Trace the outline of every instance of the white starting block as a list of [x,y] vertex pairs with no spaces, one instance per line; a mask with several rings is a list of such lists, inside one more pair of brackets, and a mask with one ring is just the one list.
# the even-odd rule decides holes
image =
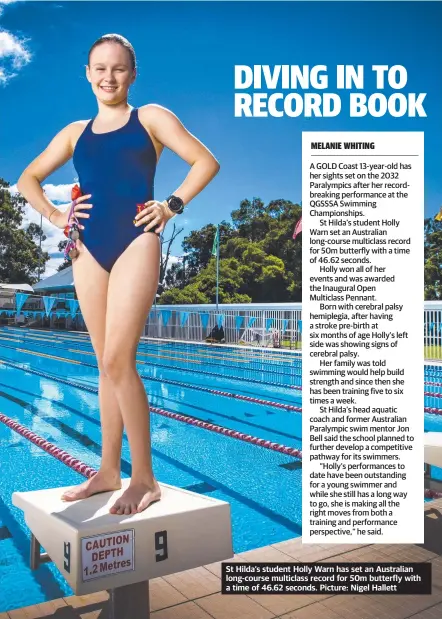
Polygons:
[[424,435],[424,460],[425,464],[440,467],[442,468],[442,432],[425,432]]
[[[27,492],[15,492],[12,496],[13,504],[23,510],[26,522],[31,530],[31,568],[35,569],[43,562],[53,561],[76,594],[81,595],[108,589],[111,594],[110,617],[117,619],[145,619],[149,618],[149,580],[155,578],[231,558],[233,554],[231,528],[230,505],[226,502],[161,483],[162,500],[151,505],[143,513],[127,516],[110,514],[109,509],[129,484],[130,479],[124,479],[122,490],[99,494],[84,500],[64,503],[60,498],[66,488],[58,488]],[[47,551],[40,554],[40,545]]]

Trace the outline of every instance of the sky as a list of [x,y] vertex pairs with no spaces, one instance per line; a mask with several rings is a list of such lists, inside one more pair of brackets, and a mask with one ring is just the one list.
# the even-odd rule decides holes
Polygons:
[[[425,216],[433,216],[441,206],[442,180],[440,158],[442,135],[442,56],[440,52],[440,25],[442,21],[442,2],[429,2],[92,2],[0,1],[0,175],[14,186],[24,168],[44,149],[55,134],[72,121],[94,117],[98,109],[84,70],[90,45],[104,33],[118,32],[130,40],[137,54],[138,78],[130,92],[129,104],[139,107],[147,103],[157,103],[173,111],[190,131],[212,151],[222,166],[219,174],[209,186],[191,202],[177,221],[184,230],[171,248],[175,260],[183,253],[181,242],[188,233],[207,224],[230,220],[230,213],[246,198],[260,197],[265,202],[280,198],[301,202],[301,131],[425,131]],[[364,65],[367,74],[373,65],[404,65],[409,77],[405,92],[427,93],[424,102],[427,118],[350,117],[345,106],[337,118],[235,118],[234,113],[234,65],[326,65],[330,72],[339,64]],[[180,185],[189,167],[173,153],[165,151],[156,174],[155,198],[162,200]],[[45,181],[46,194],[54,201],[67,203],[76,174],[71,161]],[[52,255],[44,276],[51,275],[62,260],[56,249],[62,232],[44,222],[47,238],[43,247]],[[24,224],[41,219],[28,205]],[[377,90],[367,80],[367,94]]]

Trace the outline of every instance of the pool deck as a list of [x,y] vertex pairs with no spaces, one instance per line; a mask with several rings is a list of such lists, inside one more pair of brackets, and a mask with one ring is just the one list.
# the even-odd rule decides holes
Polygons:
[[[442,615],[442,498],[425,504],[425,545],[390,544],[382,545],[322,545],[314,544],[302,545],[301,537],[236,555],[234,561],[265,562],[432,562],[433,594],[427,595],[221,595],[221,564],[217,563],[152,580],[150,584],[151,619],[355,619],[440,619]],[[56,619],[107,619],[107,593],[103,592],[85,596],[64,598],[0,614],[0,619],[36,619],[52,617]]]

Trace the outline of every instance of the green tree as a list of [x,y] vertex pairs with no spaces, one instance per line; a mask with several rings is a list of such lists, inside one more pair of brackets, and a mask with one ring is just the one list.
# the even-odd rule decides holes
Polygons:
[[174,262],[168,270],[165,275],[164,281],[165,285],[169,290],[174,289],[180,290],[190,283],[190,279],[189,274],[186,268],[185,262]]
[[[59,272],[67,268],[72,265],[72,261],[66,258],[64,258],[63,262],[58,266],[57,271]],[[68,241],[69,240],[65,239],[58,243],[58,249],[60,253],[63,253],[65,249],[68,242]]]
[[263,201],[258,198],[253,198],[251,201],[246,199],[241,201],[239,210],[232,211],[231,215],[233,223],[241,236],[252,241],[257,241],[262,239],[265,235],[265,218],[266,210]]
[[442,222],[439,222],[433,218],[429,218],[424,221],[424,296],[425,300],[440,300],[442,296]]
[[[178,226],[174,220],[172,228],[167,228],[160,237],[161,242],[160,261],[160,267],[159,284],[163,286],[163,282],[167,284],[165,277],[167,277],[169,260],[171,255],[171,248],[174,241],[181,233],[185,229]],[[165,238],[167,234],[169,238]],[[172,268],[176,266],[173,264]]]
[[26,229],[21,229],[26,202],[23,197],[11,194],[9,190],[10,184],[0,177],[0,282],[5,283],[23,283],[34,284],[38,279],[39,273],[42,273],[49,258],[49,254],[39,249],[40,233],[42,241],[46,239],[40,227],[34,223],[29,224]]
[[[299,237],[295,242],[292,237],[295,223],[301,215],[301,206],[282,199],[274,200],[266,205],[258,198],[241,201],[239,209],[232,212],[232,224],[224,221],[220,226],[220,269],[219,302],[267,302],[302,301],[302,246]],[[160,299],[160,303],[214,303],[216,296],[216,260],[211,254],[216,227],[211,224],[193,232],[184,239],[183,246],[188,258],[184,274],[182,262],[173,266],[165,277],[167,289]],[[197,300],[202,293],[205,300]]]
[[196,284],[191,284],[182,290],[178,288],[172,288],[166,291],[160,296],[160,304],[206,304],[210,302],[209,298],[202,292],[198,288]]
[[[187,258],[186,263],[186,274],[188,278],[194,277],[204,268],[208,265],[212,255],[212,251],[213,243],[216,232],[216,226],[212,224],[208,224],[199,230],[193,231],[183,241],[182,246]],[[220,224],[220,236],[224,242],[231,238],[238,236],[232,225],[227,222],[223,221]]]

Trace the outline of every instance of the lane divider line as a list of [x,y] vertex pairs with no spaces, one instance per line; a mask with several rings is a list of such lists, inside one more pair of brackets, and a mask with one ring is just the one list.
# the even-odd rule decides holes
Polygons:
[[229,397],[240,400],[259,404],[292,411],[297,412],[302,412],[302,408],[298,406],[276,402],[239,394],[212,389],[198,385],[193,385],[168,379],[161,379],[153,377],[145,377],[146,380],[158,382],[163,382],[177,386],[191,389],[225,397]]
[[[249,396],[245,396],[241,394],[237,394],[220,390],[216,390],[197,385],[192,385],[187,383],[171,380],[173,379],[160,379],[155,377],[151,377],[141,374],[140,377],[146,380],[157,382],[161,382],[177,386],[224,397],[230,397],[236,399],[273,407],[298,412],[302,412],[302,408],[298,406],[271,401],[266,400]],[[78,364],[83,362],[77,361],[73,361],[66,359],[66,362],[72,362]],[[38,355],[42,353],[34,353]],[[89,363],[87,367],[91,367]],[[137,363],[143,363],[142,361]],[[92,367],[96,367],[94,364]]]
[[[273,374],[285,376],[292,378],[297,376],[301,376],[301,372],[295,371],[284,372],[267,368],[268,369],[257,369],[252,367],[248,367],[243,370],[251,372]],[[188,362],[197,364],[201,364],[205,362],[205,360],[199,361],[164,355],[157,353],[146,353],[138,352],[138,354],[156,358],[158,357],[168,359],[183,363]],[[32,336],[28,336],[31,344],[44,346],[45,344],[38,338],[32,338]],[[238,370],[244,369],[241,367],[237,367],[234,365],[226,363],[217,363],[219,366],[224,368],[229,367]],[[78,354],[96,354],[89,351],[85,352],[81,351],[74,351]],[[250,360],[249,364],[259,361]],[[282,383],[270,383],[267,384],[284,384]],[[176,351],[170,351],[172,355]],[[262,380],[257,382],[263,382]],[[190,371],[193,371],[189,368]]]
[[164,416],[170,418],[195,426],[199,427],[221,434],[246,442],[288,455],[302,459],[302,451],[295,448],[284,446],[284,445],[267,440],[244,434],[244,433],[193,418],[193,417],[181,415],[151,406],[150,409],[151,411]]
[[[297,385],[290,385],[274,381],[264,381],[256,379],[233,376],[223,374],[222,377],[237,381],[275,386],[290,389],[302,390],[302,387]],[[185,368],[157,363],[153,363],[151,367],[157,367],[169,370],[184,370],[189,373],[195,373],[205,375],[214,376],[218,378],[220,377],[220,373],[205,371],[201,369]],[[96,364],[89,364],[82,361],[70,360],[66,358],[59,358],[66,362],[70,362],[90,367],[97,368]],[[4,345],[4,348],[8,348],[15,351],[25,352],[26,354],[27,351],[13,347],[14,346]],[[49,356],[35,351],[30,351],[30,354],[45,356]],[[137,363],[146,365],[146,362],[137,360]],[[94,354],[89,351],[85,354]],[[83,354],[83,352],[78,352],[78,354]],[[56,359],[58,357],[50,357]]]
[[59,361],[71,363],[79,365],[83,365],[81,361],[74,360],[43,353],[36,351],[32,351],[25,349],[17,348],[16,350],[19,352],[36,356],[42,356],[40,357],[50,358]]
[[[173,360],[181,362],[187,362],[196,364],[200,364],[203,362],[201,361],[186,359],[182,359],[178,357],[174,357],[165,355],[149,353],[143,353],[137,352],[137,355],[148,356],[157,358],[161,358]],[[73,349],[68,349],[68,352],[72,352],[76,354],[80,354],[89,355],[95,356],[95,353],[91,351],[80,351]],[[140,360],[137,360],[137,364],[138,363],[146,364],[148,362]]]
[[[150,411],[160,415],[221,434],[271,450],[302,459],[302,451],[295,448],[286,446],[269,440],[263,439],[208,422],[203,421],[187,415],[183,415],[164,410],[150,405]],[[20,369],[49,379],[58,382],[96,394],[98,394],[98,389],[81,385],[37,370],[26,368],[16,367],[16,369]],[[15,366],[9,362],[2,361],[6,365]]]
[[424,494],[425,498],[429,498],[434,499],[442,498],[442,492],[440,492],[430,489],[425,489]]
[[39,447],[44,451],[60,461],[67,466],[87,478],[90,478],[97,474],[97,471],[50,442],[36,434],[28,428],[24,426],[0,412],[0,421],[11,429]]
[[[239,358],[248,361],[255,359],[258,360],[268,360],[277,362],[290,364],[293,360],[289,358],[289,354],[285,355],[282,353],[278,355],[270,352],[265,354],[256,354],[255,351],[250,351],[251,353],[247,359],[248,349],[240,349],[236,351],[229,349],[221,349],[215,352],[205,349],[200,352],[204,355],[218,357],[226,359],[232,358],[233,359]],[[42,334],[36,333],[35,329],[26,331],[19,329],[16,333],[20,333],[26,337],[38,339],[50,339],[54,341],[65,340],[83,342],[89,339],[87,336],[80,338],[77,336],[72,336],[61,333],[47,332]],[[155,341],[154,339],[152,344],[147,346],[170,349],[170,344],[174,343],[173,341],[169,343],[162,341]],[[0,331],[13,331],[11,328],[5,329],[0,327]],[[194,355],[198,355],[198,353],[188,353]],[[185,348],[182,354],[186,354]],[[286,359],[282,358],[286,355]]]
[[[198,353],[192,353],[187,350],[180,351],[174,350],[174,354],[179,354],[183,356],[193,356],[214,358],[224,360],[232,360],[238,362],[242,362],[249,363],[255,361],[269,361],[275,364],[283,363],[287,365],[287,367],[291,367],[292,360],[277,359],[277,358],[270,356],[261,356],[257,357],[249,356],[249,357],[245,354],[233,353],[231,354],[226,351],[221,351],[218,353],[211,351],[203,350]],[[170,347],[165,344],[159,344],[153,345],[151,344],[146,347],[153,349],[155,347],[160,350],[168,350],[170,353]]]
[[[214,349],[235,351],[246,351],[257,357],[270,354],[274,356],[287,356],[292,355],[301,358],[302,353],[301,350],[280,349],[276,349],[265,347],[243,346],[227,344],[212,344],[211,345]],[[163,338],[157,338],[146,336],[142,336],[142,339],[146,341],[152,341],[155,343],[163,345],[169,344],[183,347],[190,345],[207,348],[207,344],[199,341],[188,341]]]
[[424,407],[424,412],[431,414],[436,415],[442,416],[442,409],[433,407]]
[[[200,342],[189,342],[178,340],[168,340],[142,336],[142,341],[146,342],[150,341],[159,347],[166,347],[175,346],[184,348],[190,345],[204,348],[203,353],[212,356],[216,356],[212,351],[217,350],[225,358],[229,358],[228,355],[239,355],[243,357],[249,354],[249,360],[273,360],[279,362],[291,363],[293,359],[288,358],[291,357],[301,360],[301,352],[282,349],[278,350],[266,348],[258,349],[254,347],[242,347],[227,345],[215,344],[211,344],[212,352],[208,350],[207,344]],[[90,334],[70,331],[54,331],[39,329],[27,329],[4,326],[0,329],[7,331],[12,331],[24,333],[35,336],[39,333],[58,339],[69,339],[79,341],[90,341]]]

